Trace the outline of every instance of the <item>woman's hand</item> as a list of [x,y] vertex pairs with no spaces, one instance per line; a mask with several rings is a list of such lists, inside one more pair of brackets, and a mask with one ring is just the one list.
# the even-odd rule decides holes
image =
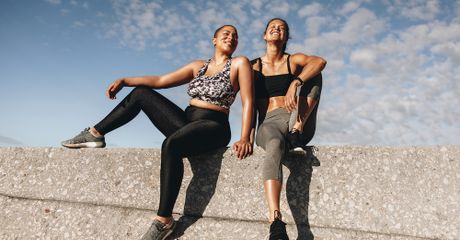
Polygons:
[[239,160],[243,159],[251,155],[253,150],[253,145],[250,141],[240,140],[233,144],[233,150],[236,154]]
[[290,112],[294,111],[297,105],[297,96],[296,96],[298,84],[299,84],[298,81],[293,81],[290,85],[287,92],[285,96],[285,106],[288,111],[289,112]]
[[115,80],[113,83],[112,82],[109,86],[106,92],[106,96],[110,98],[111,99],[116,99],[116,94],[122,89],[125,84],[124,83],[124,78],[123,78]]

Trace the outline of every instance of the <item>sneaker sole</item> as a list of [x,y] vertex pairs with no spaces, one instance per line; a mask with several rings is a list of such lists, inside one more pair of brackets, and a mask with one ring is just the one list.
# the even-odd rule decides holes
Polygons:
[[103,142],[86,142],[86,143],[68,144],[62,144],[62,146],[69,148],[103,148],[107,145]]
[[294,148],[288,151],[291,153],[300,154],[304,154],[302,155],[306,154],[306,152],[303,148],[299,147],[295,147],[297,148]]

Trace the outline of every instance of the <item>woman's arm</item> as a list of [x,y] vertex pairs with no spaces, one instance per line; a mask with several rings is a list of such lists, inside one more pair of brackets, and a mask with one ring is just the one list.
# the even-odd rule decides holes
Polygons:
[[233,61],[237,66],[238,78],[238,82],[240,90],[240,94],[242,102],[243,109],[242,110],[242,126],[240,140],[233,144],[233,150],[236,152],[239,159],[243,159],[251,154],[253,149],[251,138],[252,127],[254,111],[254,99],[253,74],[252,69],[249,60],[245,57],[238,57],[237,61]]
[[291,84],[286,94],[285,99],[285,105],[288,111],[292,111],[296,109],[295,108],[297,103],[296,98],[296,93],[297,87],[301,86],[305,82],[318,75],[325,67],[327,63],[323,58],[316,56],[308,56],[301,53],[297,53],[291,56],[291,61],[296,67],[300,67],[302,70],[298,77],[299,79],[294,80]]
[[194,69],[196,69],[196,66],[200,64],[201,61],[194,61],[172,72],[159,76],[128,77],[121,78],[116,80],[110,84],[105,94],[111,99],[115,99],[118,92],[125,86],[145,86],[158,89],[161,88],[167,88],[185,84],[193,79],[194,73]]

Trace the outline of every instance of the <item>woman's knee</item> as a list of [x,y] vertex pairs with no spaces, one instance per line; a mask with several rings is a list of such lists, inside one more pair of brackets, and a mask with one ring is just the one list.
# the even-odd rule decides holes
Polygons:
[[274,151],[279,152],[277,151],[283,152],[285,148],[285,139],[283,138],[272,138],[267,141],[266,140],[265,148],[266,146],[266,151]]
[[182,155],[180,150],[178,147],[177,141],[173,138],[168,137],[163,141],[161,151],[161,165],[162,169],[165,169],[165,171],[169,171],[166,169],[176,169],[177,166],[180,166],[182,159]]
[[272,139],[276,137],[273,132],[277,131],[272,127],[270,125],[266,125],[262,124],[259,128],[256,135],[256,141],[257,145],[261,146],[265,148],[267,143]]
[[177,152],[177,139],[172,136],[171,136],[169,137],[168,137],[163,141],[161,151],[166,153],[167,152]]
[[257,138],[263,138],[271,132],[272,132],[272,130],[269,125],[263,124],[261,125],[260,125],[257,131]]
[[148,94],[150,94],[155,91],[154,90],[145,86],[137,86],[132,90],[130,94],[134,97],[144,96]]

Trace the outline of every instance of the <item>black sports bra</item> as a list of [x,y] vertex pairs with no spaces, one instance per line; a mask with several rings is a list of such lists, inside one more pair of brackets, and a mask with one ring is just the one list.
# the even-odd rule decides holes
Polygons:
[[291,73],[290,62],[290,54],[287,58],[287,63],[288,73],[284,74],[268,76],[263,75],[262,70],[262,61],[260,57],[257,60],[259,64],[259,71],[255,71],[255,93],[256,99],[263,98],[268,98],[278,96],[282,96],[286,95],[288,89],[295,76]]

